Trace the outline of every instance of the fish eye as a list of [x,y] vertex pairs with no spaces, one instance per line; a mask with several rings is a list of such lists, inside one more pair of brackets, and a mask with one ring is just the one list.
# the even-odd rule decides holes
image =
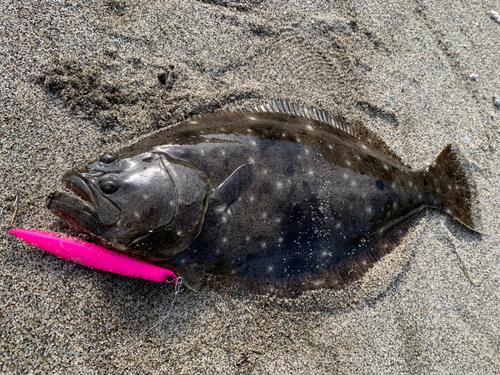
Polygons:
[[100,160],[102,163],[107,164],[113,163],[116,159],[113,155],[109,154],[106,154],[102,156]]
[[102,191],[106,194],[111,194],[117,191],[118,190],[118,186],[117,185],[114,181],[109,180],[104,182],[100,185]]

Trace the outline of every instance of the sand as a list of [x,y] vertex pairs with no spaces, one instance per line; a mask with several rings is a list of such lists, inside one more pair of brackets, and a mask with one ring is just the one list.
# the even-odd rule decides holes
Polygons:
[[[409,1],[271,1],[217,0],[139,1],[4,1],[0,3],[0,187],[0,215],[0,372],[6,374],[390,374],[492,374],[500,372],[500,282],[499,247],[500,108],[494,104],[500,94],[500,23],[490,16],[493,9],[500,13],[499,3],[491,0],[461,2],[441,0]],[[169,315],[174,286],[117,276],[73,264],[23,243],[7,234],[16,196],[21,200],[15,226],[70,233],[69,228],[45,208],[48,193],[62,188],[60,180],[63,171],[89,161],[141,135],[200,113],[243,107],[272,99],[283,99],[341,114],[349,120],[362,120],[414,169],[427,167],[447,144],[452,143],[460,150],[475,188],[474,206],[480,214],[478,235],[439,212],[424,209],[399,247],[381,260],[362,280],[341,291],[308,292],[293,301],[204,289],[197,293],[181,289]]]

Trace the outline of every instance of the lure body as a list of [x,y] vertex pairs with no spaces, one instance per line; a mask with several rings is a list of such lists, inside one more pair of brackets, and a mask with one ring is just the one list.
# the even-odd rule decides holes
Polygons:
[[87,266],[106,271],[132,277],[167,283],[176,283],[177,279],[174,273],[170,270],[128,256],[124,254],[109,250],[99,245],[87,242],[77,238],[66,236],[51,232],[47,232],[31,229],[26,229],[14,228],[9,230],[9,233],[15,235],[25,241],[43,250],[47,251],[65,259]]

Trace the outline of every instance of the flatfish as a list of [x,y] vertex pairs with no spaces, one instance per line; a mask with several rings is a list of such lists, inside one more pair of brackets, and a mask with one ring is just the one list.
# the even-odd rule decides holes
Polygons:
[[427,206],[440,209],[468,227],[474,229],[470,203],[470,192],[452,145],[446,146],[428,170],[414,171],[404,165],[384,142],[359,122],[349,124],[340,117],[279,100],[247,110],[206,114],[152,133],[112,154],[108,153],[84,168],[67,172],[62,179],[74,193],[52,193],[48,207],[66,220],[78,231],[91,234],[100,244],[173,270],[194,291],[204,284],[214,287],[221,285],[240,288],[257,293],[275,293],[288,296],[307,290],[323,288],[340,288],[347,283],[358,279],[376,262],[397,244],[411,220]]

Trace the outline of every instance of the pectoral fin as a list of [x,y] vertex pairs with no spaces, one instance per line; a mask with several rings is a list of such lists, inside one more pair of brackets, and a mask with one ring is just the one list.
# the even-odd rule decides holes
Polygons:
[[244,164],[235,170],[226,180],[213,190],[211,197],[215,202],[216,204],[223,205],[229,205],[237,199],[252,183],[254,179],[253,168],[251,164]]

